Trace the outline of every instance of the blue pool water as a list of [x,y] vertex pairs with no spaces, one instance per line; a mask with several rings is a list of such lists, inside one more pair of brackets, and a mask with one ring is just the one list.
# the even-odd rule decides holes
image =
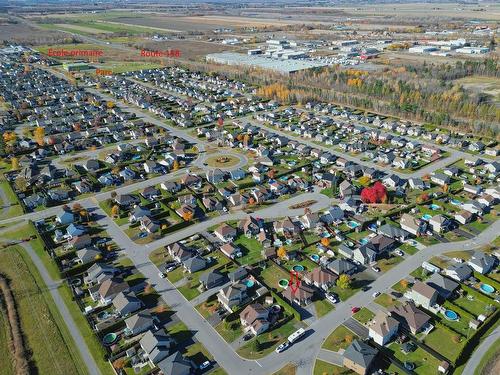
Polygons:
[[481,284],[480,287],[480,289],[484,292],[488,294],[495,292],[495,288],[488,284]]
[[358,223],[354,221],[349,221],[348,223],[347,221],[347,226],[350,228],[354,229],[359,226],[359,223]]
[[431,203],[430,207],[429,205],[430,209],[435,210],[439,210],[441,207],[438,205],[433,203],[432,205]]
[[319,255],[315,254],[313,254],[312,256],[311,254],[311,259],[314,261],[318,261],[320,259]]
[[367,244],[369,241],[367,238],[363,238],[359,240],[360,244],[363,245]]
[[305,269],[303,265],[295,265],[294,267],[293,265],[293,270],[297,272],[301,272],[305,270],[303,269]]
[[245,285],[249,288],[253,287],[255,283],[253,280],[248,279],[245,281]]
[[427,221],[429,221],[432,217],[432,216],[428,214],[424,214],[422,217],[422,219],[423,219]]
[[452,200],[451,198],[450,203],[454,205],[459,206],[462,204],[459,200],[453,199]]
[[453,321],[459,320],[458,319],[458,314],[455,312],[451,310],[445,310],[444,314],[447,319]]

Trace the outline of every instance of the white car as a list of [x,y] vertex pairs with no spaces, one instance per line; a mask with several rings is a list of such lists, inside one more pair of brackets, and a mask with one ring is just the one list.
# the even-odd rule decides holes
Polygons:
[[329,293],[327,294],[326,295],[326,299],[330,302],[334,304],[338,303],[338,299],[333,295]]
[[206,361],[202,363],[199,367],[200,371],[201,370],[205,369],[210,366],[210,361]]
[[165,274],[163,272],[159,272],[158,275],[160,278],[164,279],[165,278]]
[[456,258],[453,258],[454,261],[458,263],[463,263],[464,261],[463,259],[455,257]]
[[396,255],[400,256],[404,256],[404,252],[400,250],[396,250],[395,253]]
[[380,292],[374,292],[372,295],[373,298],[375,298],[379,296],[380,294]]
[[289,346],[290,345],[288,341],[287,341],[283,343],[278,346],[275,350],[276,353],[280,353],[287,349]]
[[379,267],[375,266],[373,266],[371,267],[374,272],[378,272],[377,273],[381,271]]

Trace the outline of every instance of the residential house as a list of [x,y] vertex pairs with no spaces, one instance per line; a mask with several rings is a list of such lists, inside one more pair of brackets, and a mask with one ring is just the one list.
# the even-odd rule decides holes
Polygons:
[[333,272],[338,275],[344,274],[348,274],[349,275],[354,273],[357,269],[356,265],[351,261],[345,259],[339,258],[336,259],[327,264],[327,268]]
[[161,331],[154,332],[150,330],[144,334],[139,343],[141,347],[152,366],[154,366],[169,355],[170,351],[175,347],[176,343],[174,339],[165,333]]
[[378,354],[378,350],[364,342],[356,339],[348,346],[344,352],[343,357],[343,366],[361,375],[370,374],[375,360]]
[[96,248],[92,247],[87,247],[76,251],[76,257],[79,263],[84,264],[86,264],[94,262],[102,257],[101,251]]
[[187,272],[192,273],[199,271],[203,269],[207,266],[207,260],[204,258],[198,255],[197,255],[187,259],[182,262],[183,263],[183,267]]
[[181,353],[177,351],[164,359],[157,363],[157,366],[164,375],[191,375],[193,369],[190,361],[184,359]]
[[434,173],[432,174],[431,175],[431,181],[440,186],[449,185],[451,181],[451,177],[442,173]]
[[259,220],[250,215],[245,219],[241,220],[239,224],[239,228],[243,233],[246,237],[250,237],[255,236],[259,234],[261,228],[261,224]]
[[241,250],[237,247],[229,243],[224,243],[220,248],[220,249],[224,254],[232,259],[234,259],[242,256],[242,254]]
[[209,289],[222,285],[227,280],[226,276],[222,274],[219,271],[215,270],[214,271],[210,271],[206,272],[199,277],[199,280],[205,289]]
[[69,210],[64,210],[64,209],[56,216],[55,221],[63,225],[65,225],[73,223],[75,218],[73,213]]
[[304,282],[310,285],[313,285],[324,290],[328,289],[335,284],[336,279],[337,280],[338,276],[328,270],[324,269],[321,267],[316,267],[311,271],[306,273],[303,277]]
[[464,264],[454,264],[445,269],[445,275],[448,276],[453,279],[461,282],[468,279],[472,276],[473,272],[473,270],[468,265]]
[[101,284],[91,290],[91,296],[94,301],[98,302],[102,305],[106,305],[110,304],[117,295],[122,292],[129,292],[130,290],[128,283],[124,281],[121,277],[112,277],[112,278],[104,280]]
[[183,262],[192,257],[196,254],[193,250],[189,249],[183,244],[179,242],[175,242],[175,243],[168,245],[166,248],[169,254],[175,261],[179,262]]
[[378,311],[374,318],[369,326],[369,335],[376,343],[380,345],[384,345],[391,341],[391,340],[397,333],[399,326],[399,321],[394,318],[389,314],[382,311]]
[[148,311],[142,311],[125,319],[125,324],[127,328],[128,333],[132,336],[134,336],[144,332],[152,329],[156,329],[156,319]]
[[92,240],[89,234],[84,234],[80,236],[71,237],[73,238],[69,241],[69,246],[76,250],[79,250],[89,246],[92,244]]
[[454,219],[460,223],[465,225],[466,224],[470,223],[473,220],[475,216],[475,214],[465,210],[462,210],[460,211],[454,215]]
[[408,297],[418,306],[422,306],[427,309],[429,309],[435,305],[437,301],[438,294],[436,290],[427,284],[419,281],[416,281],[411,290],[408,294]]
[[474,271],[484,274],[489,273],[493,268],[496,262],[496,258],[492,256],[481,251],[475,251],[470,260],[467,261],[467,264],[474,269]]
[[387,237],[398,241],[403,242],[409,238],[411,234],[407,231],[401,228],[389,224],[385,224],[378,228],[377,233],[378,233]]
[[247,298],[247,287],[245,283],[236,282],[225,287],[220,290],[217,294],[217,299],[229,312],[233,312],[233,307],[237,307],[241,305]]
[[133,291],[130,291],[125,293],[123,292],[118,293],[113,299],[112,302],[116,312],[120,314],[123,318],[141,309],[144,305],[142,301],[138,298]]
[[227,224],[223,223],[219,227],[215,229],[214,234],[217,237],[222,241],[225,242],[229,242],[233,241],[236,237],[237,233],[237,230]]
[[315,292],[315,290],[305,284],[301,283],[297,288],[293,290],[289,287],[282,292],[282,296],[286,299],[292,304],[295,303],[301,306],[305,306],[311,303]]
[[441,214],[439,214],[434,216],[429,220],[429,224],[433,231],[439,233],[445,232],[451,229],[452,225],[453,224],[451,220],[445,216]]
[[244,332],[250,332],[256,336],[268,330],[272,322],[269,320],[270,314],[270,310],[264,307],[258,303],[254,303],[256,304],[251,304],[244,308],[240,314],[240,321],[243,328]]
[[460,284],[448,278],[437,273],[433,273],[430,278],[426,282],[427,284],[437,291],[437,292],[444,300],[448,299],[459,286]]
[[409,331],[414,335],[420,332],[426,328],[430,320],[430,316],[425,313],[421,310],[417,308],[415,304],[411,302],[407,302],[402,305],[397,305],[390,310],[391,316],[398,320],[403,331]]
[[410,215],[410,214],[405,213],[401,216],[400,220],[400,224],[401,228],[414,235],[418,237],[426,232],[427,223],[424,220],[418,219]]

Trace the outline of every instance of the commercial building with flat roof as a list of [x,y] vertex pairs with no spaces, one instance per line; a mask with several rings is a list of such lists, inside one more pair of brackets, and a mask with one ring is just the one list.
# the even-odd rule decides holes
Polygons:
[[221,53],[208,54],[206,57],[207,61],[221,64],[232,65],[239,65],[248,67],[272,70],[284,74],[291,74],[303,70],[325,67],[329,65],[326,63],[317,61],[301,59],[293,59],[281,60],[265,57],[258,55],[247,55],[231,52],[223,52]]

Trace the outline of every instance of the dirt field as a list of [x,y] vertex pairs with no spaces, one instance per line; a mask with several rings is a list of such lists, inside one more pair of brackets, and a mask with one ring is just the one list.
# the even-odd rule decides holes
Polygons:
[[157,42],[149,41],[136,44],[136,47],[159,51],[164,50],[180,50],[182,59],[191,60],[198,60],[204,58],[206,54],[227,51],[237,51],[241,48],[225,45],[201,41],[182,41],[178,40],[174,41]]
[[488,95],[491,97],[491,101],[500,106],[500,79],[491,77],[468,77],[467,78],[463,78],[454,82],[460,83],[465,89],[475,93],[483,93]]
[[42,30],[31,27],[24,24],[19,23],[17,24],[4,24],[0,25],[0,44],[2,40],[7,40],[11,43],[15,43],[31,45],[39,45],[53,43],[60,43],[67,39],[68,35],[60,32],[48,30]]

